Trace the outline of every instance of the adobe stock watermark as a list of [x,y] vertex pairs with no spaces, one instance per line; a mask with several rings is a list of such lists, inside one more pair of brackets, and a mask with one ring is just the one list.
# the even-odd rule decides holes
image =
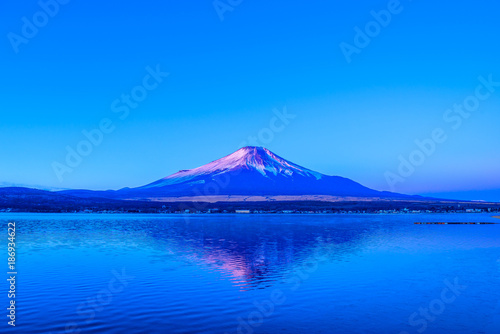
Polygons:
[[[422,140],[416,139],[414,142],[417,148],[407,156],[399,155],[399,165],[396,171],[386,171],[384,176],[388,185],[393,192],[397,184],[405,182],[407,178],[411,177],[415,172],[418,167],[423,165],[429,157],[435,153],[439,145],[443,144],[448,138],[447,131],[440,126],[431,131],[429,136]],[[454,104],[453,108],[447,109],[443,115],[443,121],[450,126],[453,131],[458,130],[466,119],[470,118],[479,108],[482,102],[486,101],[496,90],[500,83],[493,80],[493,75],[491,74],[486,78],[481,75],[478,79],[480,83],[475,89],[473,94],[468,96],[459,104]]]
[[296,115],[288,113],[287,107],[285,105],[282,111],[275,108],[272,112],[273,112],[274,116],[270,118],[268,127],[264,127],[260,130],[254,135],[248,136],[246,140],[239,144],[240,147],[251,146],[264,146],[271,143],[273,141],[276,134],[282,132],[296,117]]
[[[247,137],[247,139],[240,143],[239,148],[247,146],[262,146],[271,143],[274,139],[276,134],[284,131],[289,124],[295,119],[297,115],[289,113],[287,108],[285,105],[281,112],[278,108],[273,109],[273,116],[270,118],[268,126],[264,127],[255,134]],[[231,183],[231,177],[227,174],[218,175],[209,182],[205,183],[202,189],[195,188],[194,191],[197,201],[192,203],[188,206],[187,204],[182,204],[179,209],[182,211],[187,210],[204,210],[210,201],[210,197],[220,195],[223,190]],[[184,219],[188,224],[191,219],[187,214]],[[238,175],[238,172],[235,172],[234,176]]]
[[[492,315],[493,319],[488,323],[486,324],[485,328],[482,332],[482,333],[491,334],[498,334],[500,331],[500,300],[497,300],[497,304],[493,310]],[[500,276],[500,259],[497,259],[496,262],[497,273],[497,277]]]
[[[135,276],[131,276],[127,274],[124,268],[122,268],[121,273],[114,270],[111,272],[113,276],[110,280],[105,288],[98,291],[95,296],[87,298],[86,301],[79,304],[76,310],[76,314],[82,319],[78,322],[74,321],[67,322],[63,334],[76,333],[81,333],[82,331],[81,327],[93,321],[96,317],[98,313],[103,311],[105,307],[110,305],[115,297],[123,292],[128,285],[135,279]],[[51,334],[55,334],[52,331]]]
[[[99,122],[97,126],[89,130],[85,129],[81,132],[84,139],[80,140],[74,147],[70,146],[66,146],[66,155],[64,163],[56,161],[52,162],[52,168],[60,183],[63,183],[65,174],[73,172],[75,168],[81,165],[85,157],[87,157],[98,147],[103,143],[105,136],[111,134],[116,128],[117,120],[106,117]],[[132,110],[138,108],[140,104],[147,98],[149,93],[159,87],[159,86],[170,73],[160,71],[160,65],[156,65],[155,69],[147,65],[146,70],[147,74],[143,78],[141,84],[137,85],[131,89],[129,93],[124,93],[118,98],[111,103],[111,112],[121,121],[125,121],[129,116]]]
[[[467,286],[459,284],[458,277],[455,277],[453,283],[446,279],[444,280],[445,288],[442,289],[439,298],[434,299],[425,307],[421,307],[409,316],[408,323],[411,327],[415,327],[417,333],[422,333],[426,331],[430,323],[434,322],[439,315],[443,314],[446,309],[446,306],[455,302],[458,297],[467,289]],[[402,331],[398,334],[410,334],[408,331]]]
[[347,63],[351,63],[353,54],[360,54],[362,50],[369,46],[372,40],[378,36],[379,36],[383,29],[389,26],[394,16],[398,15],[403,11],[404,7],[399,0],[389,0],[385,9],[377,11],[373,10],[369,12],[373,19],[366,23],[363,29],[357,26],[353,27],[355,33],[352,44],[345,42],[341,42],[339,45],[341,51],[344,56]]
[[[248,315],[244,317],[239,317],[236,319],[238,324],[236,328],[236,334],[253,334],[257,328],[263,325],[266,319],[268,319],[276,312],[277,308],[285,303],[287,299],[287,293],[292,293],[298,290],[303,284],[314,273],[318,270],[320,262],[326,260],[326,254],[332,249],[336,249],[336,246],[330,246],[321,248],[321,251],[316,249],[310,259],[306,261],[298,268],[294,272],[293,276],[285,281],[288,283],[294,284],[285,291],[279,288],[272,289],[268,298],[262,301],[254,301],[254,310],[248,313]],[[225,334],[229,334],[227,331]]]
[[[263,146],[271,143],[274,139],[276,134],[284,131],[289,124],[295,119],[297,115],[289,113],[287,108],[285,105],[281,111],[276,108],[272,110],[273,116],[270,118],[268,126],[265,126],[254,135],[247,136],[247,139],[240,143],[239,148],[247,146]],[[227,174],[217,176],[209,182],[205,183],[201,190],[196,188],[194,190],[195,195],[198,199],[198,201],[193,203],[194,208],[183,204],[180,208],[182,210],[189,210],[193,209],[197,210],[201,210],[205,209],[209,201],[210,197],[219,195],[230,183],[231,177]],[[184,220],[189,221],[189,217],[187,215]],[[239,174],[233,174],[234,176]]]
[[220,21],[224,21],[224,16],[226,12],[231,12],[244,1],[242,0],[214,0],[212,4],[220,20]]
[[29,18],[25,16],[21,17],[22,25],[19,34],[12,32],[7,33],[7,37],[16,55],[20,51],[19,47],[24,44],[28,44],[31,39],[35,38],[38,34],[40,29],[44,28],[50,21],[53,18],[58,14],[62,5],[68,4],[71,0],[40,0],[38,3],[40,10],[36,12]]

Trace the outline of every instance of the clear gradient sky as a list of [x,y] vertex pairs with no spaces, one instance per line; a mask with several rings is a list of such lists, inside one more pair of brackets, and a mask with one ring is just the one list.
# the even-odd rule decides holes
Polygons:
[[[211,0],[194,2],[153,0],[131,2],[71,1],[58,7],[46,6],[53,16],[40,14],[40,4],[35,0],[3,2],[0,9],[1,63],[0,182],[63,188],[114,189],[143,185],[183,169],[194,168],[233,152],[250,136],[262,136],[256,142],[291,161],[322,173],[347,177],[378,190],[389,190],[385,172],[397,172],[400,154],[407,159],[417,147],[414,141],[429,138],[434,129],[441,128],[447,137],[405,180],[394,185],[392,190],[413,194],[448,194],[457,198],[500,200],[500,86],[456,129],[443,118],[447,110],[475,93],[479,75],[500,82],[499,1],[446,1],[402,0],[386,26],[374,33],[369,44],[352,54],[349,64],[339,45],[343,42],[355,46],[355,26],[363,29],[373,18],[371,11],[386,10],[392,1],[265,1],[261,0],[219,1],[219,14]],[[95,129],[103,119],[111,119],[114,127],[81,163],[60,180],[53,169],[53,162],[65,163],[68,146],[75,148],[85,138],[81,131]],[[156,87],[122,120],[117,113],[122,95],[130,94],[148,74],[147,67],[169,73],[157,86],[152,77],[146,84]],[[285,106],[288,113],[296,116],[283,128],[278,122],[271,141],[264,136],[274,121],[273,108],[282,111]],[[24,25],[23,16],[32,24],[35,18],[40,26],[36,34]]]

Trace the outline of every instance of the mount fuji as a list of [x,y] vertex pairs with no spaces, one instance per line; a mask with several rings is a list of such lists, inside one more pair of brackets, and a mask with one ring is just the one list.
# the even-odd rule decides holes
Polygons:
[[200,167],[188,170],[182,170],[174,174],[141,187],[135,188],[126,188],[115,191],[102,191],[72,190],[60,192],[66,194],[81,197],[103,197],[117,199],[165,201],[184,200],[188,201],[255,200],[302,200],[306,199],[335,200],[348,198],[387,199],[409,199],[419,197],[373,190],[349,179],[337,176],[329,176],[316,172],[293,163],[262,147],[248,146],[244,147],[229,155]]

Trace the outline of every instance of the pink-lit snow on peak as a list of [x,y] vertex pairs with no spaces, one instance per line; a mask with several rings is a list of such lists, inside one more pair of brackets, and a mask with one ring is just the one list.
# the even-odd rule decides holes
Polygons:
[[280,157],[264,147],[246,146],[229,155],[200,167],[194,169],[181,171],[166,178],[163,180],[182,177],[182,178],[223,172],[240,169],[256,170],[266,177],[271,174],[291,177],[295,174],[304,176],[314,177],[319,180],[323,175],[295,164]]

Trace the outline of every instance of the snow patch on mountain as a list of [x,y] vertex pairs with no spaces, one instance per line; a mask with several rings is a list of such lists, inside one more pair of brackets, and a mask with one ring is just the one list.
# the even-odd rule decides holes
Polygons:
[[324,175],[300,166],[280,157],[267,149],[262,147],[246,146],[229,155],[200,167],[189,170],[183,170],[142,188],[152,188],[181,183],[202,176],[215,176],[229,171],[248,170],[255,170],[267,178],[280,176],[289,178],[293,178],[295,175],[312,178],[317,180],[321,179]]

